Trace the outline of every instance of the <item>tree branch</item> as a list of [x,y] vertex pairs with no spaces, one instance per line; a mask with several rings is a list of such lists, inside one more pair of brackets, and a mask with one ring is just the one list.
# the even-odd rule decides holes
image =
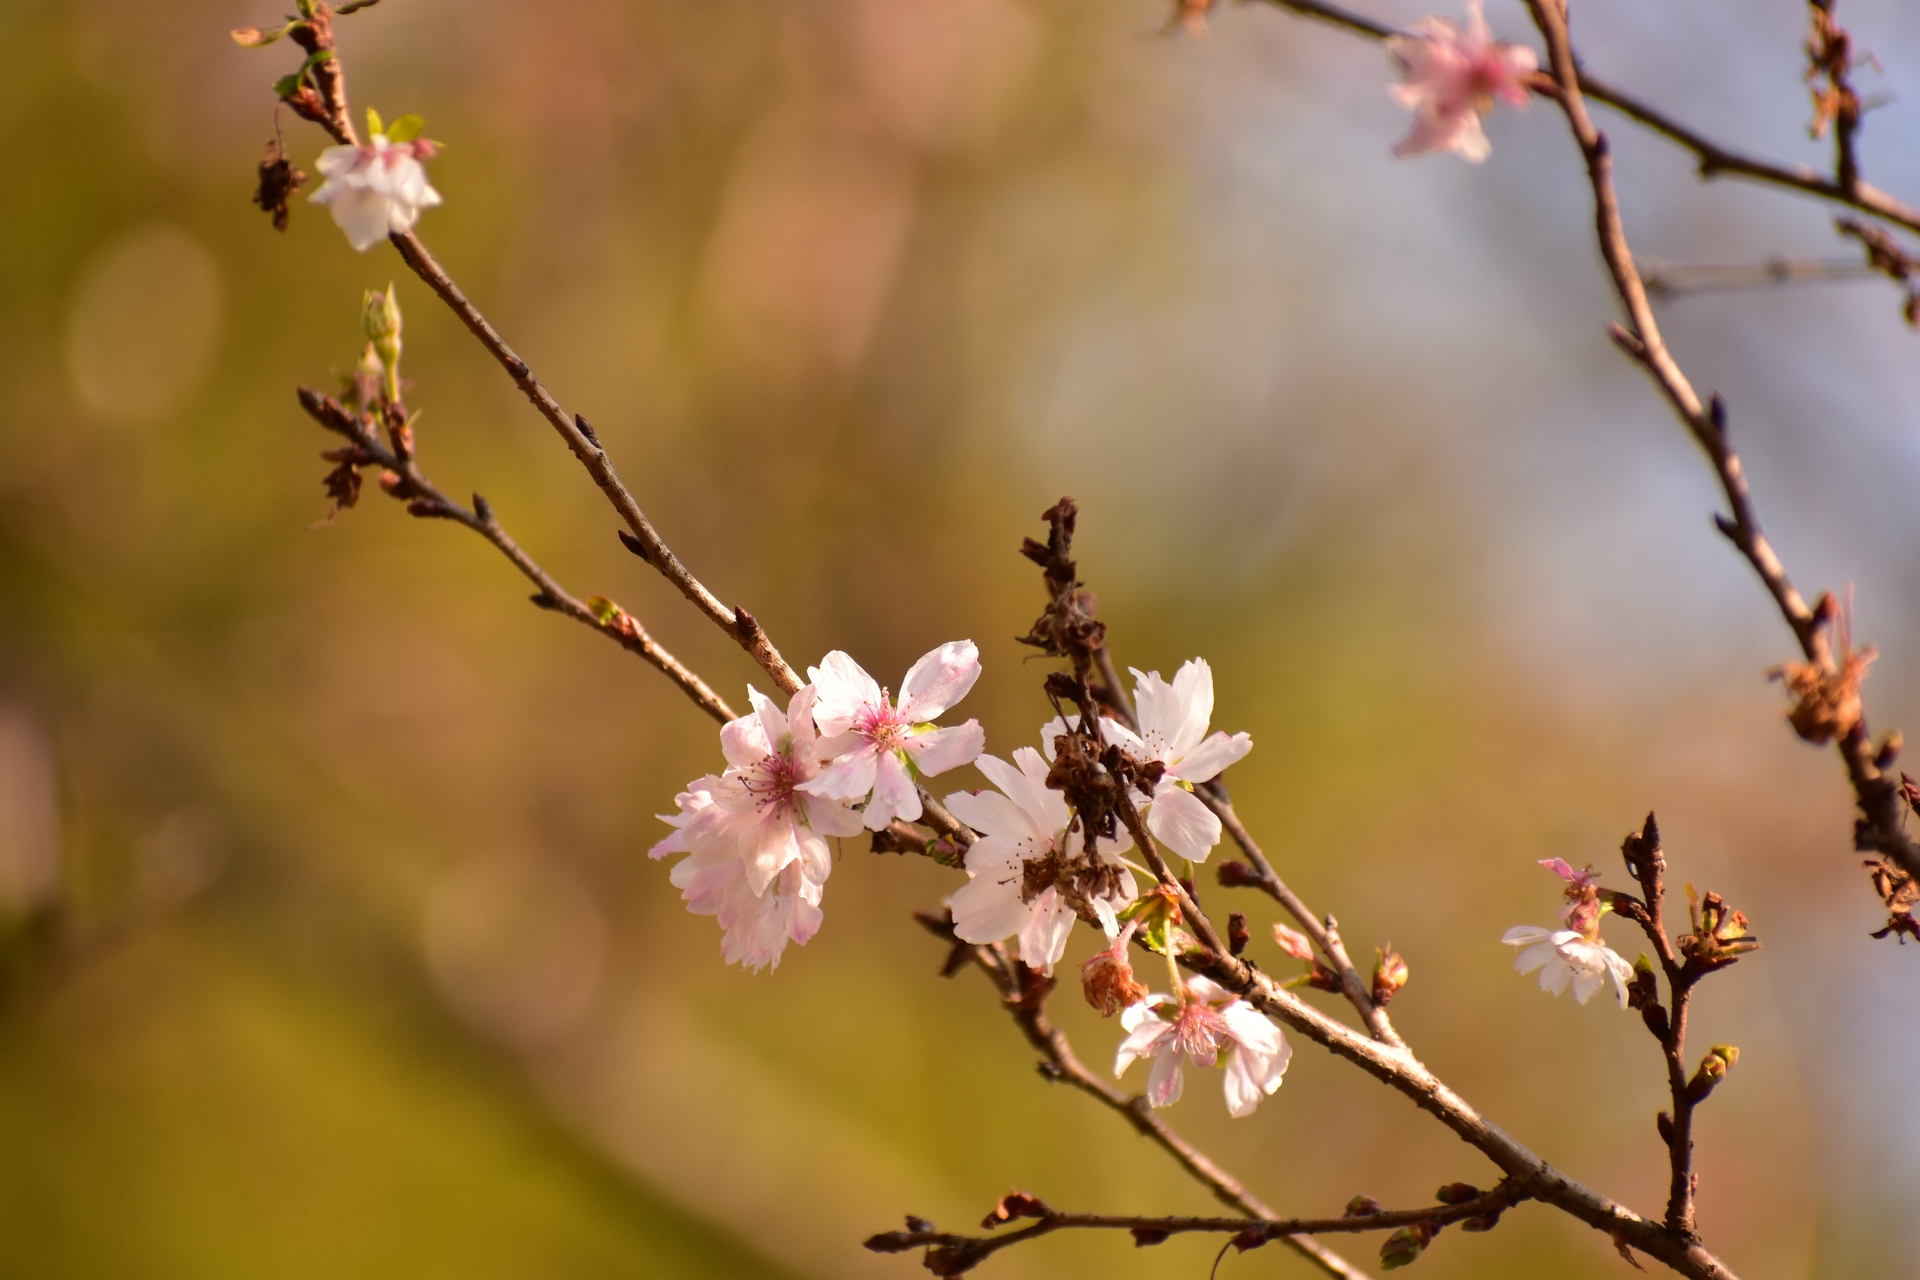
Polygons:
[[1107,1215],[1055,1211],[1034,1197],[1019,1193],[1010,1194],[982,1224],[986,1228],[1021,1216],[1039,1219],[1033,1225],[994,1236],[973,1236],[941,1232],[929,1226],[875,1235],[864,1246],[874,1252],[897,1253],[920,1247],[931,1249],[927,1268],[942,1276],[961,1275],[1001,1249],[1063,1229],[1102,1229],[1131,1231],[1139,1245],[1159,1244],[1171,1235],[1194,1233],[1231,1233],[1242,1252],[1277,1238],[1290,1239],[1322,1234],[1355,1233],[1411,1226],[1437,1228],[1503,1212],[1525,1197],[1509,1182],[1465,1201],[1422,1208],[1345,1215],[1337,1218],[1290,1218],[1250,1226],[1245,1218]]
[[[1042,1073],[1047,1079],[1076,1088],[1123,1117],[1139,1133],[1160,1147],[1224,1204],[1253,1220],[1279,1222],[1279,1216],[1231,1175],[1162,1120],[1143,1097],[1126,1094],[1085,1067],[1076,1056],[1065,1033],[1052,1024],[1043,1007],[1054,981],[1016,963],[1000,945],[978,946],[960,941],[954,934],[951,919],[917,913],[916,920],[955,949],[946,972],[955,972],[959,964],[971,963],[984,973],[1000,995],[1004,1007],[1042,1059]],[[1281,1236],[1283,1240],[1330,1275],[1365,1280],[1365,1273],[1310,1239]]]
[[532,600],[541,607],[562,613],[608,636],[661,671],[706,712],[722,723],[736,718],[734,710],[697,675],[653,639],[635,619],[617,606],[599,613],[564,590],[506,532],[483,499],[476,495],[473,511],[448,498],[421,473],[410,454],[404,457],[377,437],[361,418],[332,398],[304,387],[299,390],[300,406],[323,428],[346,439],[366,460],[359,465],[379,466],[400,480],[390,490],[391,496],[407,503],[409,512],[417,517],[449,519],[479,534],[510,560],[538,589]]
[[[1920,210],[1860,180],[1855,166],[1850,182],[1842,182],[1809,167],[1781,164],[1754,157],[1722,145],[1637,98],[1585,72],[1579,72],[1576,81],[1583,95],[1614,110],[1694,155],[1702,180],[1729,175],[1810,195],[1827,202],[1851,207],[1920,233]],[[1317,0],[1266,0],[1271,5],[1376,40],[1407,33],[1347,9]],[[1544,77],[1532,87],[1544,96],[1558,97],[1556,82]]]

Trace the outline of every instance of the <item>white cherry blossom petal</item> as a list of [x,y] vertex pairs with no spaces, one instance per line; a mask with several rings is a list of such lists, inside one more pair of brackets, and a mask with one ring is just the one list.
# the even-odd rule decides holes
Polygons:
[[970,720],[961,725],[934,729],[909,736],[900,747],[911,759],[922,776],[934,776],[974,762],[984,748],[984,731],[977,720]]
[[1242,731],[1231,736],[1220,730],[1205,738],[1191,751],[1185,754],[1169,772],[1177,778],[1197,785],[1210,781],[1220,773],[1249,754],[1252,748],[1251,735]]
[[1146,817],[1146,826],[1153,837],[1180,855],[1196,862],[1205,860],[1220,840],[1223,828],[1220,819],[1197,798],[1171,781],[1163,781],[1157,789]]
[[914,780],[896,752],[876,752],[873,792],[864,814],[865,825],[870,830],[880,831],[897,818],[911,822],[922,816],[922,805]]
[[809,668],[809,681],[816,689],[814,716],[821,735],[833,736],[848,729],[861,708],[878,703],[883,695],[877,682],[846,653],[836,650],[827,654],[818,667]]
[[971,640],[947,642],[925,655],[910,668],[902,684],[898,706],[901,716],[910,723],[931,721],[962,700],[975,684],[982,671],[977,648]]

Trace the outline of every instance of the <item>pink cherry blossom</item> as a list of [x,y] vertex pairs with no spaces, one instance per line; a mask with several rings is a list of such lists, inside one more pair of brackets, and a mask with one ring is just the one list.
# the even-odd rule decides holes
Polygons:
[[1415,35],[1390,37],[1386,43],[1388,54],[1404,78],[1390,90],[1401,105],[1417,113],[1411,130],[1393,149],[1401,157],[1453,150],[1472,163],[1482,163],[1492,150],[1481,123],[1497,99],[1520,111],[1531,105],[1527,79],[1539,67],[1535,51],[1523,45],[1494,41],[1482,14],[1482,0],[1467,0],[1467,22],[1464,29],[1446,18],[1430,16],[1415,24]]
[[950,899],[956,935],[966,941],[986,945],[1017,934],[1020,958],[1030,967],[1050,974],[1064,951],[1072,926],[1084,910],[1100,921],[1110,937],[1119,930],[1117,915],[1136,896],[1133,876],[1117,854],[1131,846],[1131,840],[1101,841],[1090,858],[1077,834],[1068,830],[1073,815],[1064,795],[1045,786],[1049,767],[1037,751],[1025,747],[1015,750],[1013,765],[992,756],[980,756],[975,764],[1000,791],[961,792],[946,796],[946,807],[982,835],[967,851],[965,865],[970,880]]
[[[1207,733],[1214,705],[1213,677],[1206,660],[1197,658],[1183,664],[1170,685],[1157,673],[1134,670],[1136,711],[1142,730],[1137,734],[1116,720],[1101,717],[1103,740],[1117,744],[1137,758],[1164,762],[1167,770],[1145,807],[1145,822],[1151,836],[1193,862],[1205,860],[1223,835],[1220,819],[1192,793],[1195,786],[1208,782],[1252,751],[1250,734]],[[1044,748],[1051,759],[1054,741],[1077,717],[1052,720],[1041,732]]]
[[423,209],[441,204],[442,196],[428,184],[422,162],[436,152],[433,142],[424,138],[394,144],[384,133],[374,132],[365,146],[332,146],[321,152],[315,167],[326,180],[310,199],[314,202],[331,206],[332,216],[356,250],[363,252],[386,236],[410,231]]
[[929,723],[964,698],[981,673],[978,651],[972,641],[949,642],[922,657],[907,671],[898,704],[849,655],[835,650],[808,674],[819,692],[813,709],[821,734],[830,739],[822,744],[822,758],[833,758],[823,773],[798,787],[809,794],[854,803],[865,798],[864,825],[879,831],[895,819],[916,820],[923,814],[917,781],[972,762],[984,747],[984,732],[975,719],[957,727],[937,728]]
[[756,690],[748,690],[753,712],[722,727],[721,744],[729,766],[724,775],[699,779],[676,798],[677,814],[661,818],[677,829],[649,852],[655,859],[677,851],[689,854],[669,877],[695,913],[717,915],[724,930],[723,954],[756,969],[776,962],[787,941],[804,944],[819,927],[821,895],[832,866],[828,837],[854,835],[861,829],[858,816],[847,803],[801,793],[800,785],[818,775],[819,743],[813,712],[816,691],[808,685],[795,693],[785,714]]
[[1247,1003],[1204,977],[1191,977],[1185,984],[1187,999],[1184,1004],[1165,994],[1154,995],[1122,1013],[1122,1022],[1128,1033],[1116,1053],[1115,1075],[1118,1079],[1137,1059],[1152,1058],[1146,1097],[1154,1108],[1170,1106],[1181,1096],[1183,1066],[1211,1067],[1224,1060],[1224,1090],[1229,1114],[1238,1119],[1252,1114],[1262,1099],[1279,1089],[1292,1052],[1280,1030]]

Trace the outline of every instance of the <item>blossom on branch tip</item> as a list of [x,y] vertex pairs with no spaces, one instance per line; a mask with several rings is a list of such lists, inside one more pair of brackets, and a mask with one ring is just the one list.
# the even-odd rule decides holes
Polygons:
[[1527,46],[1494,40],[1482,14],[1482,0],[1467,0],[1467,21],[1464,28],[1445,18],[1431,15],[1415,24],[1413,35],[1392,36],[1386,42],[1387,53],[1404,78],[1390,89],[1397,102],[1416,113],[1412,129],[1393,147],[1395,156],[1406,157],[1434,152],[1455,151],[1470,163],[1482,163],[1492,150],[1481,123],[1497,99],[1520,111],[1531,105],[1527,78],[1539,68],[1536,53]]
[[819,928],[823,887],[832,867],[828,837],[858,834],[860,819],[848,803],[802,793],[800,785],[818,775],[821,748],[813,713],[815,689],[807,685],[793,695],[786,714],[756,690],[748,689],[753,712],[722,726],[720,737],[728,768],[721,776],[700,778],[676,798],[678,813],[661,819],[678,829],[649,852],[655,859],[677,851],[690,855],[675,867],[670,878],[695,913],[716,915],[724,931],[723,952],[728,960],[756,968],[776,964],[788,940],[804,945]]
[[[1160,761],[1167,768],[1145,807],[1145,823],[1151,836],[1191,861],[1205,861],[1222,836],[1222,822],[1193,792],[1194,787],[1206,783],[1252,751],[1251,737],[1246,733],[1207,732],[1214,706],[1214,689],[1210,665],[1198,657],[1183,664],[1170,684],[1157,673],[1133,669],[1135,706],[1141,728],[1138,734],[1116,721],[1102,716],[1100,726],[1104,738],[1142,761]],[[1051,759],[1054,740],[1079,718],[1053,720],[1041,730],[1044,747]]]
[[1523,925],[1508,930],[1500,941],[1518,949],[1515,968],[1523,974],[1541,970],[1540,988],[1558,996],[1571,984],[1577,1001],[1584,1005],[1611,976],[1621,1009],[1627,1008],[1628,986],[1634,978],[1633,965],[1601,942],[1569,929],[1555,930]]
[[906,674],[898,704],[845,652],[832,651],[808,674],[818,693],[813,710],[822,736],[821,757],[833,763],[799,788],[810,794],[851,803],[867,800],[863,818],[868,829],[880,831],[896,819],[918,820],[923,812],[916,781],[973,762],[984,747],[984,731],[975,719],[955,727],[936,727],[929,723],[965,697],[981,673],[978,651],[972,641],[949,642],[920,658]]
[[1099,921],[1110,937],[1119,931],[1118,912],[1136,897],[1134,878],[1117,854],[1132,846],[1128,838],[1097,841],[1097,852],[1089,856],[1070,830],[1074,815],[1063,794],[1047,787],[1048,766],[1032,748],[1018,748],[1012,764],[984,754],[974,762],[999,791],[957,792],[945,798],[948,809],[982,835],[968,850],[964,863],[970,879],[951,898],[955,934],[964,941],[986,945],[1017,934],[1020,958],[1028,967],[1050,974],[1063,953],[1074,922],[1083,915]]
[[1224,1091],[1229,1114],[1238,1119],[1253,1113],[1262,1098],[1279,1089],[1292,1052],[1281,1031],[1245,1001],[1206,978],[1195,976],[1185,982],[1185,1002],[1164,994],[1153,995],[1123,1012],[1122,1022],[1128,1033],[1116,1053],[1115,1075],[1118,1079],[1137,1059],[1152,1058],[1147,1090],[1148,1103],[1157,1108],[1171,1106],[1181,1096],[1183,1067],[1189,1062],[1199,1067],[1224,1066]]
[[362,146],[332,146],[322,152],[315,167],[326,181],[309,199],[330,206],[332,216],[356,250],[364,252],[387,235],[405,233],[415,225],[422,210],[442,204],[442,197],[427,181],[422,162],[435,154],[435,143],[414,133],[410,125],[418,117],[405,117],[395,123],[392,136],[378,127],[378,117],[370,113],[370,140]]

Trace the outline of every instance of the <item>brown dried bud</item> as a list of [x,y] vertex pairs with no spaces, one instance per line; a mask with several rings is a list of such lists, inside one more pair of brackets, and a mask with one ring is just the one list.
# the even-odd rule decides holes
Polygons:
[[1136,979],[1126,950],[1132,930],[1128,929],[1114,945],[1094,955],[1082,964],[1083,993],[1089,1005],[1108,1018],[1145,998],[1149,990]]
[[1228,943],[1231,954],[1237,957],[1243,954],[1250,939],[1245,917],[1241,912],[1230,912],[1228,923]]
[[1801,739],[1822,746],[1853,731],[1863,718],[1859,687],[1878,652],[1870,645],[1857,650],[1851,644],[1851,589],[1844,604],[1836,605],[1830,592],[1822,596],[1814,614],[1819,625],[1832,624],[1834,645],[1839,657],[1838,666],[1793,661],[1769,671],[1770,678],[1781,680],[1795,700],[1786,717]]
[[1170,1238],[1170,1233],[1162,1229],[1136,1226],[1130,1229],[1136,1247],[1143,1247],[1161,1244]]
[[1385,1006],[1392,1000],[1399,990],[1405,986],[1410,976],[1409,969],[1403,957],[1394,951],[1375,949],[1378,957],[1372,977],[1372,997],[1377,1005]]
[[1314,989],[1336,993],[1343,991],[1344,987],[1341,978],[1316,958],[1311,963],[1311,968],[1307,976],[1307,984]]
[[1480,1188],[1463,1182],[1452,1182],[1439,1188],[1436,1193],[1436,1198],[1440,1203],[1450,1205],[1462,1204],[1475,1199],[1484,1194]]
[[1217,882],[1223,887],[1241,887],[1258,882],[1258,877],[1246,863],[1230,860],[1220,864],[1216,872]]
[[1019,1218],[1045,1218],[1051,1215],[1051,1209],[1038,1198],[1027,1193],[1015,1190],[1001,1197],[993,1209],[983,1220],[981,1225],[983,1229],[990,1229]]
[[293,165],[282,152],[278,140],[269,142],[258,169],[257,186],[253,201],[262,211],[269,214],[275,231],[284,232],[288,224],[290,199],[305,182],[307,175]]

